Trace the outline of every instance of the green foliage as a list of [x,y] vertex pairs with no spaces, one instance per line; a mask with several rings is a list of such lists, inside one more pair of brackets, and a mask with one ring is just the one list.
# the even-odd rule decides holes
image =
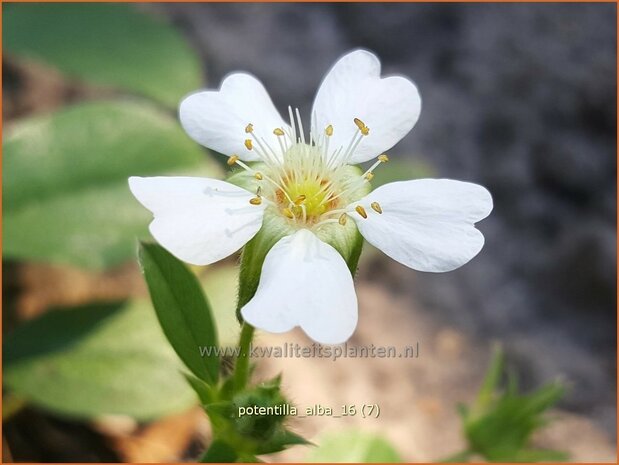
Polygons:
[[470,407],[461,406],[460,411],[463,421],[463,431],[469,447],[466,451],[445,461],[462,461],[473,455],[482,456],[486,461],[495,462],[566,461],[567,455],[558,451],[533,448],[529,443],[533,433],[547,423],[546,412],[564,395],[565,389],[560,383],[556,382],[544,386],[529,394],[519,394],[514,377],[503,392],[498,389],[504,370],[503,351],[496,349],[490,366],[476,400]]
[[240,408],[255,407],[274,407],[289,404],[280,389],[280,377],[243,390],[235,394],[229,390],[230,396],[223,395],[224,389],[220,391],[219,401],[206,405],[206,410],[212,423],[214,440],[202,458],[201,462],[220,462],[224,459],[230,460],[233,455],[235,461],[243,462],[250,461],[257,461],[256,456],[280,451],[294,445],[305,445],[310,444],[299,435],[288,430],[285,425],[286,416],[284,410],[275,415],[257,415],[249,414],[239,416]]
[[[235,411],[243,407],[264,407],[266,408],[280,406],[287,403],[280,390],[279,380],[274,383],[266,383],[236,394],[232,400],[232,404]],[[261,441],[267,441],[281,425],[285,418],[284,413],[260,416],[249,415],[235,418],[235,428],[241,435]]]
[[340,462],[357,463],[400,463],[402,460],[398,453],[388,440],[376,434],[359,431],[355,429],[350,429],[327,433],[317,440],[318,446],[311,450],[305,462],[318,463],[336,463]]
[[126,181],[130,175],[153,175],[185,170],[197,171],[215,176],[219,171],[212,161],[206,162],[202,150],[188,139],[173,118],[149,105],[132,102],[97,102],[77,105],[48,116],[36,117],[18,124],[8,131],[3,144],[4,255],[14,258],[61,263],[96,269],[114,266],[135,255],[135,236],[145,236],[150,214],[132,197]]
[[5,338],[3,345],[3,382],[11,392],[41,407],[63,416],[87,419],[108,414],[128,415],[140,421],[146,421],[190,408],[197,401],[195,396],[179,372],[181,363],[165,340],[150,306],[144,302],[90,305],[84,307],[52,311],[19,327]]
[[179,356],[196,377],[212,385],[217,383],[220,365],[219,355],[213,353],[203,356],[200,352],[201,347],[218,347],[215,322],[208,302],[196,277],[189,271],[185,265],[160,246],[155,244],[141,243],[139,254],[140,262],[159,321],[168,340]]
[[201,459],[200,462],[207,463],[235,463],[239,457],[237,453],[233,447],[227,443],[221,440],[214,440],[210,445],[206,452]]
[[3,9],[3,46],[6,53],[33,60],[37,60],[57,68],[68,75],[94,84],[136,92],[152,98],[171,107],[176,107],[181,97],[201,86],[201,72],[198,57],[178,33],[161,18],[141,12],[133,5],[118,4],[59,3],[53,4],[34,3],[5,5]]

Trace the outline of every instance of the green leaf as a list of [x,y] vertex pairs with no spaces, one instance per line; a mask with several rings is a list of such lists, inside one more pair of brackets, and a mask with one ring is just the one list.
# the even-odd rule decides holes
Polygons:
[[309,453],[306,462],[327,463],[345,462],[364,463],[398,463],[403,461],[391,443],[381,436],[352,429],[324,434],[315,442],[319,445]]
[[190,374],[184,374],[187,381],[198,396],[202,405],[207,405],[215,402],[217,397],[217,393],[215,389],[204,381]]
[[565,389],[561,383],[550,383],[529,394],[519,394],[514,375],[504,392],[499,391],[499,382],[504,373],[503,353],[498,345],[494,350],[494,355],[475,402],[470,409],[461,408],[464,427],[464,433],[468,443],[468,450],[483,457],[488,461],[520,461],[547,460],[542,457],[557,457],[560,452],[531,449],[529,444],[532,434],[547,423],[546,412],[563,396]]
[[175,107],[184,95],[200,87],[201,81],[200,63],[196,54],[179,34],[161,18],[140,11],[132,5],[122,4],[57,3],[53,4],[34,3],[6,5],[3,9],[3,46],[6,53],[46,63],[73,77],[98,85],[128,90],[153,98],[170,107]]
[[4,384],[10,391],[34,404],[60,415],[85,419],[106,415],[128,415],[140,421],[146,421],[187,409],[196,404],[196,397],[179,371],[182,366],[178,358],[167,344],[149,304],[143,300],[130,303],[104,304],[52,311],[19,327],[6,337],[3,344]]
[[493,349],[493,353],[490,365],[483,380],[482,385],[478,393],[476,401],[471,412],[474,415],[487,409],[496,396],[496,392],[502,377],[504,368],[504,357],[502,348],[498,345],[495,345]]
[[3,143],[4,255],[14,258],[69,264],[94,269],[111,267],[135,256],[135,236],[147,236],[146,226],[151,218],[151,214],[135,200],[128,189],[127,178],[133,175],[152,175],[184,172],[217,177],[220,172],[215,163],[204,156],[204,152],[187,137],[174,119],[151,105],[115,101],[80,104],[55,113],[21,122],[8,130]]
[[160,246],[155,244],[142,243],[139,252],[140,262],[158,318],[165,334],[175,351],[194,375],[212,385],[218,380],[220,362],[218,355],[214,353],[202,357],[201,348],[218,346],[216,328],[209,304],[195,275],[189,271],[185,265]]

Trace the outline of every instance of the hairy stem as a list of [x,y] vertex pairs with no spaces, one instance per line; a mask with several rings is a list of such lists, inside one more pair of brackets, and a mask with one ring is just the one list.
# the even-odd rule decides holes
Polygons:
[[249,362],[250,348],[254,333],[254,327],[245,322],[244,322],[242,326],[239,344],[240,351],[236,363],[233,376],[235,391],[240,391],[246,387],[249,376]]

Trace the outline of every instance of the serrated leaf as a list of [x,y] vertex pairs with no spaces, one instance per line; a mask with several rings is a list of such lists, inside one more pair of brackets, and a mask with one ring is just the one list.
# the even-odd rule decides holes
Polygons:
[[128,189],[127,178],[133,175],[151,175],[187,172],[199,175],[218,176],[219,168],[187,137],[174,119],[149,104],[111,101],[80,104],[47,116],[36,117],[19,123],[8,130],[3,143],[3,251],[6,256],[20,259],[61,263],[94,269],[108,268],[135,257],[135,236],[147,236],[146,226],[151,218],[151,214],[135,200]]
[[57,3],[51,4],[35,3],[6,5],[3,9],[3,46],[5,53],[43,62],[57,68],[69,76],[102,86],[118,88],[139,93],[157,100],[171,107],[175,107],[184,95],[200,87],[201,81],[200,63],[196,54],[179,34],[162,18],[138,10],[134,5],[124,4]]
[[127,415],[143,422],[187,409],[196,404],[196,397],[180,373],[182,364],[166,342],[149,304],[143,300],[130,303],[104,304],[52,311],[19,327],[6,337],[3,344],[3,382],[8,389],[38,406],[63,416],[87,419],[105,415]]
[[216,384],[219,374],[220,361],[217,353],[201,354],[201,348],[218,346],[216,328],[210,306],[195,275],[189,271],[185,265],[159,245],[150,243],[142,243],[139,252],[140,262],[159,321],[168,340],[181,359],[194,375],[212,385]]

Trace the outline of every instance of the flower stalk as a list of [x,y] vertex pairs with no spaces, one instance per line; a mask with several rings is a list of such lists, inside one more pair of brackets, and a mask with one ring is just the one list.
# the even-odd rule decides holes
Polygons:
[[236,361],[233,376],[234,387],[236,392],[242,391],[248,383],[250,371],[250,350],[255,330],[253,326],[245,322],[243,322],[239,342],[239,349],[240,347],[239,355]]

